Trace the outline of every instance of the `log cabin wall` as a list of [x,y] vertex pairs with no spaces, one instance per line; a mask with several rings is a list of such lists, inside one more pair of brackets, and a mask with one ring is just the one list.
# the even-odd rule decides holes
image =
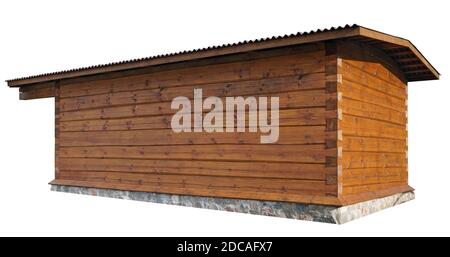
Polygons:
[[[326,67],[332,60],[326,56],[325,42],[314,43],[160,66],[140,71],[125,71],[106,76],[100,75],[89,78],[61,79],[55,92],[57,117],[56,178],[51,184],[81,186],[136,191],[283,201],[338,205],[337,167],[337,128],[333,125],[336,120],[337,108],[332,106],[338,92],[326,88],[331,73]],[[177,111],[170,108],[173,97],[182,96],[193,98],[193,88],[203,88],[203,97],[214,96],[278,96],[280,104],[280,137],[276,144],[260,144],[260,133],[239,132],[231,133],[173,133],[170,127],[171,116]],[[344,184],[353,183],[356,178],[344,177]],[[356,184],[350,189],[362,191],[360,185]],[[404,150],[404,142],[394,149]],[[350,117],[342,123],[345,125],[352,121]],[[404,99],[393,98],[396,104]],[[395,167],[392,172],[404,169]],[[372,159],[379,155],[369,155]],[[405,123],[404,119],[395,122]],[[367,119],[372,123],[378,121]]]
[[342,169],[340,198],[343,203],[352,203],[401,192],[411,191],[413,189],[408,186],[407,149],[407,82],[402,73],[392,59],[379,50],[363,43],[358,43],[346,40],[338,42],[339,51],[339,72],[341,79],[338,87],[341,98],[339,105],[339,111],[342,115],[339,124],[342,131],[342,152],[340,165]]

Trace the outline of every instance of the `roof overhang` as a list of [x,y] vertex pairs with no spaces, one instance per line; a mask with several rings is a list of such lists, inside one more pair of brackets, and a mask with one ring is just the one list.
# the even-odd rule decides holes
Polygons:
[[176,53],[120,62],[75,69],[20,78],[7,80],[8,86],[13,87],[20,87],[58,80],[95,75],[126,70],[142,68],[159,65],[193,60],[268,49],[303,44],[340,39],[350,39],[369,44],[382,50],[393,59],[404,73],[407,80],[411,81],[432,80],[439,79],[439,73],[410,41],[402,38],[393,36],[357,25],[348,26],[275,37],[219,46]]

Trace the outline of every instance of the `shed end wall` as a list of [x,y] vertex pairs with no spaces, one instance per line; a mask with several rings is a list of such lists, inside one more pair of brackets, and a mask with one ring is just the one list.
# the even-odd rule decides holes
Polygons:
[[346,204],[413,190],[408,184],[407,139],[407,83],[401,71],[393,60],[381,51],[367,44],[354,42],[348,40],[339,42],[340,71],[342,79],[338,90],[342,97],[339,108],[342,115],[341,125],[343,137],[342,144],[342,179],[340,183],[342,190],[340,196],[341,201]]

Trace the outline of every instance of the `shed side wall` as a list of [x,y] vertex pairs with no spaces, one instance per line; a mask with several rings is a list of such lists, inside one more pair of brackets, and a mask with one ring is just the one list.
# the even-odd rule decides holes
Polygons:
[[[326,146],[326,140],[337,133],[327,131],[326,86],[324,44],[311,44],[256,54],[251,58],[223,63],[218,60],[207,65],[179,67],[175,69],[162,69],[146,74],[73,83],[61,83],[59,91],[59,134],[59,145],[57,149],[58,171],[54,184],[71,185],[137,191],[284,201],[337,205],[336,167],[329,165],[330,156],[336,156],[336,150]],[[214,96],[222,97],[233,96],[278,96],[280,103],[280,135],[277,144],[260,144],[260,133],[239,132],[231,133],[173,133],[170,127],[171,116],[177,111],[170,108],[173,97],[182,96],[192,98],[194,88],[203,88],[203,97]]]
[[342,80],[340,87],[342,98],[340,106],[342,113],[341,125],[343,133],[342,150],[342,164],[343,170],[341,199],[345,202],[354,202],[366,200],[386,195],[412,190],[408,185],[407,158],[407,85],[401,73],[389,57],[365,44],[342,41],[339,46]]

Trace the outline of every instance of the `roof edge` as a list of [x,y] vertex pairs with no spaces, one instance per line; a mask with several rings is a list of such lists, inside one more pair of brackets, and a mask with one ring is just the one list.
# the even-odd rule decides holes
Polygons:
[[415,46],[412,42],[406,39],[388,34],[371,29],[365,27],[359,26],[360,35],[365,37],[390,43],[406,47],[410,49],[419,59],[433,74],[439,80],[440,74],[433,66],[425,57]]
[[30,84],[62,79],[93,75],[110,72],[141,68],[158,65],[199,59],[245,52],[246,51],[253,51],[273,48],[293,45],[310,43],[340,38],[344,38],[348,37],[357,36],[359,27],[358,25],[347,26],[301,33],[269,38],[250,41],[245,41],[237,43],[211,47],[162,55],[154,56],[146,58],[115,63],[93,66],[82,68],[21,78],[6,80],[9,87],[18,87]]
[[426,67],[430,71],[433,77],[429,79],[439,79],[440,74],[411,42],[408,40],[363,27],[358,25],[345,25],[347,26],[328,29],[262,39],[248,41],[181,52],[154,56],[145,58],[81,68],[14,79],[6,80],[9,87],[18,87],[27,86],[33,84],[71,78],[96,75],[105,73],[136,69],[165,64],[180,62],[247,52],[301,44],[311,43],[329,40],[357,37],[363,37],[405,47],[409,49]]

